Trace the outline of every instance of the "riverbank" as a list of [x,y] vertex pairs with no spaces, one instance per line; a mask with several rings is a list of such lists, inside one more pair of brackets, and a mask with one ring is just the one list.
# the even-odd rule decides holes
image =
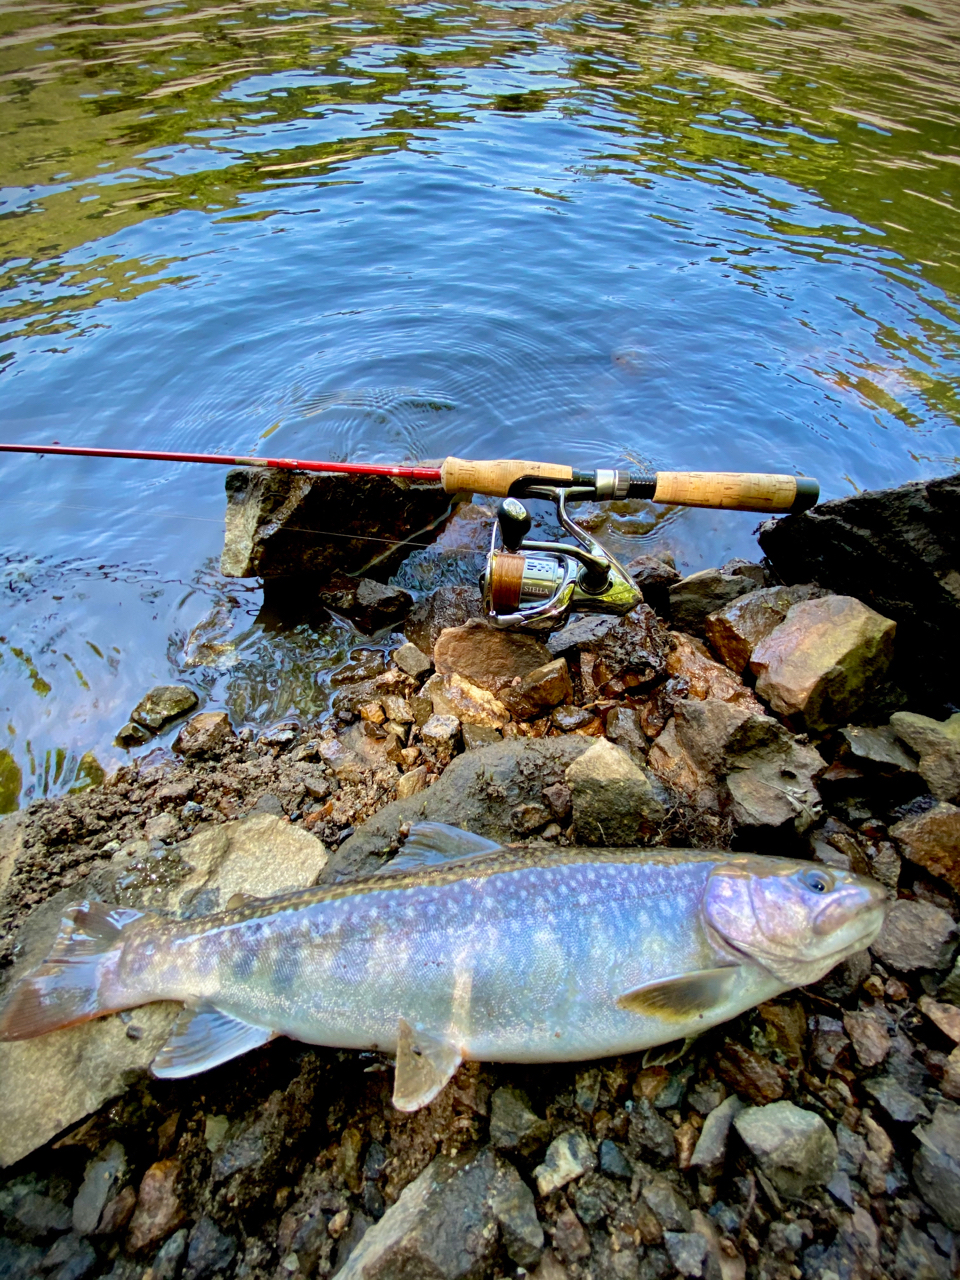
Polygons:
[[8,979],[41,954],[64,906],[85,896],[198,917],[227,904],[237,891],[261,895],[300,885],[341,882],[385,864],[417,820],[445,821],[502,842],[741,849],[803,857],[877,877],[897,898],[880,939],[811,988],[796,990],[708,1033],[675,1061],[654,1064],[638,1055],[594,1063],[529,1067],[468,1064],[424,1111],[405,1116],[391,1106],[392,1067],[378,1056],[310,1048],[282,1040],[191,1080],[156,1082],[144,1070],[167,1034],[175,1010],[162,1005],[0,1049],[2,1269],[12,1277],[257,1277],[364,1276],[657,1278],[946,1277],[957,1273],[960,1212],[960,969],[953,967],[960,927],[960,724],[947,699],[932,706],[931,634],[884,613],[865,568],[858,593],[836,588],[823,561],[815,579],[780,583],[770,565],[739,561],[683,579],[663,560],[633,564],[647,601],[625,618],[575,620],[545,644],[467,620],[475,603],[465,587],[441,587],[412,611],[392,645],[359,647],[342,673],[329,717],[237,734],[221,712],[186,719],[172,751],[79,795],[37,804],[0,823],[0,930]]

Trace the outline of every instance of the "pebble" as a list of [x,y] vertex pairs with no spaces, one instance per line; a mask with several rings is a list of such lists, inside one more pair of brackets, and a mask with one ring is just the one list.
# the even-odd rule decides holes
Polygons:
[[879,1012],[873,1010],[845,1012],[843,1016],[843,1025],[860,1062],[864,1067],[871,1068],[879,1065],[887,1056],[891,1044],[885,1020]]
[[789,1101],[778,1101],[765,1106],[747,1108],[734,1119],[734,1124],[740,1136],[756,1158],[761,1169],[781,1193],[790,1197],[800,1197],[813,1186],[827,1186],[837,1169],[838,1149],[836,1139],[820,1116]]
[[600,1171],[609,1177],[629,1181],[633,1174],[633,1167],[621,1150],[617,1143],[610,1139],[604,1139],[599,1146],[598,1155]]
[[924,995],[918,1000],[918,1007],[943,1033],[956,1043],[960,1043],[960,1009],[954,1005],[938,1002],[931,997]]
[[946,911],[929,903],[900,899],[893,903],[878,937],[870,948],[873,954],[888,968],[904,972],[920,969],[940,969],[949,964],[955,949],[958,932],[956,923]]
[[525,1095],[514,1089],[503,1087],[494,1092],[491,1100],[490,1121],[490,1141],[499,1149],[528,1155],[544,1145],[549,1135],[549,1126],[533,1112]]
[[421,735],[424,751],[440,765],[449,763],[455,753],[460,736],[460,723],[456,716],[433,714],[421,728]]
[[205,712],[191,718],[181,730],[173,744],[173,751],[186,756],[197,755],[216,752],[235,736],[229,717],[226,712]]
[[701,1277],[704,1273],[704,1266],[707,1255],[707,1242],[701,1234],[692,1231],[682,1232],[665,1231],[664,1236],[664,1243],[668,1254],[674,1266],[681,1275],[687,1277]]
[[716,1176],[721,1170],[725,1160],[729,1131],[734,1119],[745,1109],[745,1105],[736,1094],[732,1094],[707,1114],[690,1162],[693,1167],[702,1168],[707,1176]]
[[685,1200],[678,1190],[664,1178],[656,1177],[648,1180],[643,1186],[641,1193],[644,1201],[656,1217],[663,1230],[685,1232],[690,1230],[692,1221],[690,1210]]
[[126,1247],[132,1253],[145,1251],[163,1240],[184,1223],[186,1216],[177,1191],[182,1169],[179,1162],[171,1158],[154,1163],[146,1171],[141,1182],[136,1206],[130,1224]]
[[86,1235],[95,1231],[108,1200],[115,1190],[127,1167],[126,1154],[120,1143],[113,1141],[106,1146],[100,1156],[87,1164],[82,1182],[72,1207],[72,1220],[75,1231],[80,1235]]
[[904,819],[890,829],[890,836],[896,841],[903,856],[945,881],[955,890],[960,891],[960,808],[941,801],[924,812]]
[[929,1124],[913,1130],[919,1142],[914,1160],[913,1173],[918,1189],[946,1226],[955,1231],[960,1230],[960,1107],[950,1101],[938,1104]]
[[415,644],[408,642],[398,648],[392,655],[392,659],[401,671],[415,678],[425,675],[433,669],[433,663],[431,658],[420,650]]
[[596,1158],[586,1134],[574,1129],[561,1135],[550,1144],[543,1162],[534,1169],[534,1176],[540,1195],[544,1196],[562,1187],[596,1167]]
[[187,686],[182,684],[176,685],[157,686],[145,695],[130,714],[130,720],[135,723],[155,732],[174,719],[196,707],[199,700],[196,692]]
[[929,1119],[930,1114],[920,1098],[891,1075],[886,1075],[865,1081],[863,1087],[880,1105],[890,1118],[901,1123],[915,1123],[920,1119]]

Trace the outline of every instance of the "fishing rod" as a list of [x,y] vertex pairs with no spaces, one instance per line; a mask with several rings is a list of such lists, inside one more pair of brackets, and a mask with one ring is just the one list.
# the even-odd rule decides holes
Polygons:
[[335,474],[388,476],[441,485],[447,494],[479,494],[502,498],[528,496],[534,488],[545,485],[578,492],[578,499],[644,499],[663,504],[748,511],[769,514],[798,513],[812,507],[820,497],[817,480],[789,475],[725,472],[664,472],[646,473],[611,469],[575,470],[569,466],[510,459],[481,461],[447,457],[439,467],[359,463],[163,451],[111,449],[77,446],[0,443],[0,452],[47,454],[209,464]]

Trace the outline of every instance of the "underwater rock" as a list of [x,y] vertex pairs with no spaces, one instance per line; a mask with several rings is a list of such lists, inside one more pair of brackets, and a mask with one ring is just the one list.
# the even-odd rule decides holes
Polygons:
[[200,699],[195,691],[183,684],[158,686],[151,690],[143,697],[130,714],[130,721],[155,732],[173,720],[196,707]]

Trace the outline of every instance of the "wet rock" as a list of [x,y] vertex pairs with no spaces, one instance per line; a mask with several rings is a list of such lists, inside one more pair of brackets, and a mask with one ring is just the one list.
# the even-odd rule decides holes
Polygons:
[[689,575],[669,588],[671,618],[677,629],[697,635],[703,635],[707,616],[717,612],[734,599],[755,590],[756,583],[741,575],[729,573],[717,568],[711,568]]
[[196,692],[187,685],[173,685],[157,686],[145,695],[130,714],[131,721],[155,732],[179,716],[187,713],[197,706],[199,700]]
[[533,1174],[540,1195],[545,1196],[595,1168],[596,1158],[588,1138],[581,1131],[573,1130],[561,1135],[550,1144],[543,1162],[533,1170]]
[[369,578],[362,578],[357,581],[351,605],[343,611],[364,635],[371,635],[387,626],[394,626],[407,615],[414,601],[409,593],[398,587],[384,584]]
[[926,811],[903,820],[890,829],[890,835],[897,843],[901,854],[915,864],[923,867],[934,875],[946,880],[954,890],[960,891],[960,809],[951,804],[940,802]]
[[124,1229],[128,1223],[136,1205],[137,1194],[133,1187],[128,1185],[106,1203],[96,1233],[107,1237]]
[[577,652],[583,649],[592,649],[616,624],[617,620],[614,616],[600,615],[586,615],[568,623],[562,628],[552,633],[546,641],[547,648],[554,655]]
[[755,647],[782,622],[793,605],[802,601],[821,597],[825,593],[815,585],[807,584],[790,587],[780,586],[749,591],[740,595],[715,613],[709,614],[705,620],[705,634],[713,649],[732,671],[742,673],[747,666]]
[[114,740],[114,744],[128,749],[143,745],[151,739],[152,733],[130,720],[119,730]]
[[664,1235],[664,1242],[668,1255],[677,1271],[684,1277],[699,1277],[703,1275],[707,1256],[707,1240],[698,1232],[674,1232],[666,1231]]
[[905,1086],[891,1073],[864,1082],[864,1088],[869,1095],[875,1099],[891,1119],[899,1123],[916,1123],[919,1119],[929,1119],[929,1112],[915,1092]]
[[778,714],[791,718],[807,729],[818,733],[853,720],[868,704],[886,675],[892,659],[896,624],[850,596],[830,596],[794,604],[783,622],[755,647],[749,666],[757,678],[756,691]]
[[803,1109],[788,1101],[778,1101],[765,1106],[748,1108],[735,1118],[734,1124],[739,1134],[758,1162],[762,1170],[780,1192],[788,1197],[800,1197],[810,1188],[827,1185],[836,1171],[838,1151],[836,1140],[823,1120],[816,1113]]
[[886,1057],[891,1047],[891,1043],[886,1024],[886,1020],[879,1011],[874,1010],[852,1011],[843,1014],[843,1024],[859,1061],[864,1067],[871,1068],[879,1065]]
[[589,1257],[591,1250],[590,1242],[581,1222],[569,1207],[559,1213],[555,1224],[554,1239],[554,1248],[565,1262],[572,1264]]
[[666,816],[664,808],[649,778],[622,749],[605,739],[598,739],[589,749],[568,767],[565,778],[572,795],[573,820],[577,840],[583,843],[622,846],[648,842],[654,838]]
[[641,727],[640,714],[635,708],[626,706],[613,707],[608,715],[606,725],[606,736],[613,742],[627,752],[636,763],[641,764],[646,757],[647,743]]
[[520,720],[531,720],[541,716],[559,704],[573,697],[573,688],[566,660],[562,657],[534,669],[510,684],[502,687],[500,691],[500,699],[512,715]]
[[477,1280],[485,1274],[497,1251],[499,1235],[503,1233],[504,1246],[517,1264],[530,1268],[538,1262],[543,1240],[530,1191],[510,1164],[489,1149],[474,1157],[438,1157],[415,1181],[408,1185],[380,1221],[369,1228],[339,1273],[342,1280],[392,1280],[400,1275],[434,1280]]
[[501,732],[493,727],[464,723],[462,727],[462,735],[464,750],[468,751],[477,749],[501,741]]
[[461,722],[499,730],[507,724],[510,718],[510,712],[502,701],[480,686],[473,684],[457,674],[432,677],[423,690],[431,697],[435,714],[443,716],[454,716]]
[[676,681],[687,697],[700,700],[716,699],[741,705],[757,714],[765,714],[765,708],[737,674],[709,657],[701,643],[677,632],[670,632],[666,664],[667,673]]
[[690,1162],[691,1166],[702,1169],[707,1176],[716,1177],[721,1172],[725,1161],[729,1131],[734,1120],[744,1109],[745,1104],[733,1093],[707,1114]]
[[[481,594],[477,587],[460,585],[440,586],[415,605],[405,622],[403,630],[406,638],[426,654],[433,654],[435,645],[443,630],[460,627],[471,621],[478,621],[482,610]],[[482,683],[465,670],[460,672],[476,683]]]
[[631,560],[625,567],[641,590],[645,602],[662,616],[669,608],[669,591],[672,586],[680,581],[681,576],[672,563],[665,559],[650,555],[639,555]]
[[182,1172],[179,1162],[174,1159],[166,1159],[155,1163],[146,1170],[140,1185],[137,1203],[130,1224],[126,1248],[132,1253],[144,1252],[163,1241],[185,1222],[187,1216],[179,1195],[179,1188]]
[[847,747],[846,757],[860,766],[876,766],[884,773],[904,772],[917,773],[917,765],[899,743],[892,726],[872,727],[849,725],[839,732]]
[[544,1145],[549,1134],[549,1126],[533,1112],[525,1095],[514,1089],[503,1087],[494,1092],[491,1101],[490,1124],[490,1139],[494,1147],[527,1156]]
[[783,1097],[783,1080],[787,1073],[768,1060],[735,1040],[726,1040],[717,1059],[717,1073],[724,1082],[737,1093],[746,1096],[759,1107]]
[[201,1280],[205,1277],[224,1272],[235,1256],[238,1248],[235,1238],[223,1232],[211,1218],[205,1215],[196,1224],[190,1235],[183,1275],[183,1280]]
[[958,931],[956,923],[946,911],[929,903],[899,899],[891,907],[878,937],[869,949],[888,968],[904,972],[920,969],[941,969],[949,964],[955,950]]
[[48,1247],[50,1239],[69,1230],[71,1223],[71,1215],[69,1210],[58,1196],[45,1193],[52,1188],[35,1177],[29,1176],[15,1181],[0,1190],[0,1217],[6,1220],[7,1227],[16,1237],[29,1243],[45,1243]]
[[910,712],[897,712],[891,717],[890,726],[898,738],[919,755],[919,771],[937,800],[960,804],[960,712],[943,722]]
[[527,634],[497,629],[482,619],[473,618],[461,626],[443,629],[434,645],[434,662],[438,673],[445,675],[457,674],[491,693],[498,695],[503,688],[538,668],[550,663],[553,655],[540,641]]
[[4,890],[12,873],[24,851],[24,840],[26,829],[25,813],[19,811],[0,817],[0,894]]
[[415,644],[408,642],[401,646],[391,655],[393,660],[400,670],[415,678],[419,678],[430,672],[433,668],[432,658],[419,649]]
[[425,753],[438,764],[447,765],[456,753],[460,740],[460,723],[456,716],[433,714],[421,728],[421,739]]
[[236,737],[227,712],[205,712],[193,717],[181,730],[173,744],[174,751],[185,756],[196,756],[219,751],[228,742]]
[[662,622],[648,605],[641,604],[616,622],[591,648],[594,661],[592,672],[593,683],[603,696],[620,696],[626,692],[646,688],[662,676],[666,669],[666,652],[667,634]]
[[685,1200],[678,1190],[663,1177],[655,1177],[645,1181],[641,1193],[645,1202],[654,1214],[664,1230],[679,1231],[688,1231],[692,1224],[691,1212]]
[[960,1230],[960,1107],[953,1103],[944,1102],[939,1104],[930,1123],[913,1130],[919,1142],[913,1166],[914,1179],[922,1195],[946,1225],[954,1231]]
[[595,718],[592,711],[573,705],[565,705],[554,708],[550,718],[553,725],[564,733],[574,732],[591,723]]
[[406,800],[424,790],[428,784],[429,774],[426,766],[421,765],[414,768],[402,776],[397,783],[397,794],[398,800]]
[[74,1229],[80,1236],[91,1234],[96,1230],[107,1201],[115,1191],[127,1168],[126,1153],[121,1145],[115,1141],[110,1143],[98,1158],[89,1162],[86,1168],[83,1181],[72,1206],[72,1220]]

